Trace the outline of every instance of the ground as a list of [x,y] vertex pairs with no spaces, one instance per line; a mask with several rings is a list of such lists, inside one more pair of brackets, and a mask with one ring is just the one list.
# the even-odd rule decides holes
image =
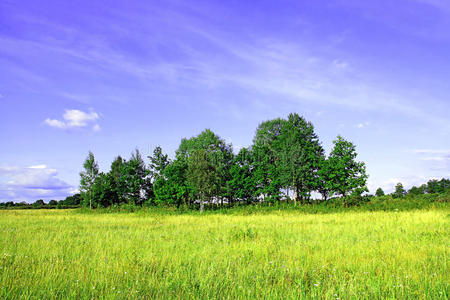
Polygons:
[[307,214],[294,211],[278,211],[247,215],[203,214],[193,213],[174,215],[148,212],[122,213],[88,213],[78,210],[0,210],[0,298],[140,298],[251,298],[282,299],[315,298],[338,299],[412,298],[447,299],[449,295],[449,273],[448,261],[450,238],[449,231],[450,209],[444,208],[398,212],[344,212],[329,214]]

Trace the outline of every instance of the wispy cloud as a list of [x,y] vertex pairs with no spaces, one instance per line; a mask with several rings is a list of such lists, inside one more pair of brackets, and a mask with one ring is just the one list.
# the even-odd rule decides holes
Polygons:
[[443,162],[447,161],[450,162],[450,150],[443,150],[423,149],[417,149],[412,152],[420,155],[422,160],[433,161]]
[[356,125],[357,128],[361,129],[369,126],[371,123],[366,121],[367,122],[363,122]]
[[[75,45],[71,39],[60,39],[48,36],[35,39],[21,39],[3,38],[1,43],[5,43],[11,51],[41,52],[52,53],[65,58],[64,62],[68,67],[78,71],[100,73],[104,76],[112,71],[125,76],[130,76],[143,81],[166,81],[172,86],[207,88],[237,87],[243,90],[293,104],[308,103],[344,106],[353,109],[388,112],[392,111],[424,121],[450,128],[450,122],[445,118],[441,118],[416,105],[421,101],[411,101],[402,92],[385,89],[376,82],[367,79],[366,75],[369,71],[359,68],[347,59],[340,58],[337,51],[330,44],[330,49],[319,54],[300,43],[276,37],[256,37],[249,35],[246,39],[208,24],[210,18],[200,18],[204,12],[199,11],[194,14],[181,14],[175,9],[171,11],[159,11],[155,9],[155,20],[137,30],[131,31],[125,24],[129,17],[114,11],[115,24],[110,30],[117,34],[126,34],[131,36],[141,48],[149,50],[148,57],[144,60],[118,47],[114,47],[114,42],[97,34],[55,24],[60,34],[69,32],[78,41]],[[153,34],[154,22],[161,22],[166,25],[162,33],[183,34],[181,40],[163,38],[161,34]],[[47,124],[59,128],[68,128],[67,124],[63,121],[48,119]],[[162,17],[168,14],[182,21],[171,24],[165,24]],[[81,94],[66,94],[68,98],[84,102],[87,98]],[[170,49],[178,55],[170,57],[153,49]],[[51,22],[40,20],[39,25],[51,26]],[[264,104],[274,109],[274,100]],[[267,101],[261,98],[259,102]],[[139,19],[140,15],[134,16]]]
[[[64,129],[80,127],[85,127],[89,124],[94,122],[99,119],[99,114],[93,111],[88,113],[80,110],[73,109],[71,110],[66,110],[63,116],[64,121],[53,119],[47,118],[44,122],[49,126],[61,129]],[[97,124],[94,124],[93,129],[95,131],[99,131],[101,127]]]

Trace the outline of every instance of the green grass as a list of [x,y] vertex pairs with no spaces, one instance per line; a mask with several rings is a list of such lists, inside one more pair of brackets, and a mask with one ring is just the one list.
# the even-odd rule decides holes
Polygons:
[[127,213],[84,213],[79,210],[0,210],[0,299],[31,298],[174,298],[251,298],[280,299],[293,298],[356,299],[397,298],[416,299],[447,299],[449,295],[449,275],[448,258],[450,242],[450,208],[444,207],[422,210],[402,211],[354,211],[325,214],[308,214],[297,211],[281,210],[248,215],[211,213],[203,215],[188,213],[176,215],[149,212]]

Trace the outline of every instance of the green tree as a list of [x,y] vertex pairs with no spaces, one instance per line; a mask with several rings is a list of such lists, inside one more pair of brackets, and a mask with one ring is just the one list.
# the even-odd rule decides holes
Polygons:
[[210,161],[208,154],[208,152],[203,149],[196,150],[189,156],[188,163],[187,177],[189,182],[199,196],[200,204],[200,212],[203,212],[204,208],[204,202],[208,200],[213,196],[216,189],[216,170],[214,166]]
[[375,195],[378,197],[384,196],[385,194],[382,188],[380,186],[376,191]]
[[94,155],[90,150],[88,156],[83,164],[84,170],[80,174],[81,179],[80,180],[80,192],[85,202],[85,206],[89,202],[89,206],[92,210],[92,187],[96,178],[99,173],[99,169],[98,164],[95,159]]
[[114,189],[112,177],[110,173],[106,174],[102,172],[95,178],[92,188],[93,204],[96,207],[106,207],[111,206],[114,202],[116,198],[115,190]]
[[126,162],[121,156],[117,156],[111,164],[110,172],[107,174],[107,178],[111,191],[109,196],[111,204],[118,204],[123,203],[127,201],[127,192],[125,172],[125,166]]
[[122,180],[124,185],[125,191],[125,197],[128,202],[137,205],[142,205],[146,199],[147,200],[151,197],[153,197],[153,188],[149,174],[150,173],[146,166],[144,161],[138,149],[136,149],[132,154],[130,159],[124,163],[121,169],[122,173]]
[[333,195],[334,194],[332,177],[333,169],[330,163],[329,159],[323,156],[320,163],[318,172],[317,173],[318,177],[316,190],[322,195],[322,200],[327,201],[329,197]]
[[56,206],[58,203],[58,201],[56,200],[50,200],[48,204],[52,206]]
[[33,207],[41,207],[45,205],[45,204],[44,200],[40,199],[38,200],[37,200],[33,203]]
[[186,181],[184,185],[187,191],[191,191],[195,190],[190,186],[193,181],[189,177],[191,173],[188,174],[189,164],[189,160],[193,153],[199,150],[204,150],[209,165],[213,167],[214,171],[212,178],[214,178],[212,197],[207,198],[210,200],[214,197],[216,201],[220,200],[223,205],[223,200],[227,195],[227,183],[230,178],[230,169],[233,157],[232,146],[228,144],[211,130],[206,129],[197,136],[189,139],[183,139],[176,153],[176,160],[177,160],[181,170],[185,171],[186,173],[185,177]]
[[414,186],[409,189],[408,194],[411,195],[418,196],[416,195],[424,194],[424,188],[423,186],[419,187]]
[[154,184],[155,193],[155,197],[158,204],[164,203],[168,205],[172,204],[176,204],[178,208],[182,204],[186,207],[189,194],[192,194],[190,186],[187,182],[186,178],[187,166],[183,162],[179,160],[174,161],[169,163],[164,170],[163,176],[158,176]]
[[308,122],[302,117],[297,114],[290,114],[287,121],[282,123],[280,141],[280,176],[284,187],[293,189],[295,193],[295,202],[299,201],[303,203],[305,199],[309,200],[312,191],[317,188],[319,179],[318,172],[324,153],[324,151],[315,132],[312,123]]
[[152,156],[149,156],[150,162],[150,173],[153,179],[155,179],[158,177],[163,176],[164,171],[167,166],[170,162],[168,158],[168,155],[163,153],[161,148],[162,147],[158,146],[154,149]]
[[406,192],[402,184],[403,183],[397,183],[396,187],[395,185],[395,190],[393,194],[392,195],[393,198],[402,198],[406,193]]
[[255,178],[253,174],[253,159],[252,152],[246,148],[242,148],[233,160],[233,163],[230,169],[230,179],[227,183],[230,204],[231,206],[235,199],[249,203],[253,201],[256,194],[256,189]]
[[280,200],[281,189],[284,183],[288,179],[280,177],[281,171],[281,137],[283,128],[285,125],[286,121],[278,117],[277,119],[266,121],[260,124],[257,129],[253,141],[252,152],[254,160],[254,171],[253,173],[256,186],[256,197],[262,196],[264,201],[273,201]]
[[354,191],[367,191],[366,183],[367,179],[365,163],[356,161],[357,154],[355,145],[339,135],[334,142],[334,146],[329,156],[329,160],[332,172],[330,176],[332,184],[332,189],[344,197]]
[[81,203],[81,195],[78,193],[71,196],[66,197],[66,199],[64,200],[59,201],[58,204],[61,202],[61,205],[67,205],[65,206],[76,205],[80,205]]

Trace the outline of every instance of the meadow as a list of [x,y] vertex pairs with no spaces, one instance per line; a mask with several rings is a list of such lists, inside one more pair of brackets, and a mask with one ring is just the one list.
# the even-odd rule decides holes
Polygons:
[[353,211],[322,214],[311,214],[290,210],[284,210],[250,214],[190,213],[174,215],[148,211],[131,213],[87,213],[81,210],[0,210],[0,299],[61,298],[67,299],[112,298],[206,299],[217,298],[307,299],[312,298],[335,299],[368,299],[389,298],[412,299],[448,299],[450,272],[448,265],[450,238],[450,209],[444,207],[405,211]]

